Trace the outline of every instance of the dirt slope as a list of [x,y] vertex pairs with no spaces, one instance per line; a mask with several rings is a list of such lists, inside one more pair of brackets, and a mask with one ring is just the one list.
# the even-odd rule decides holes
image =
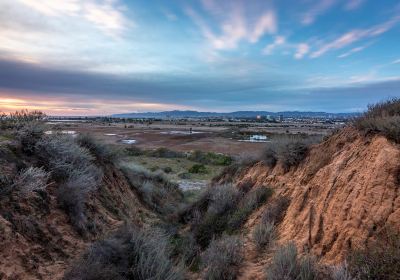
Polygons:
[[[58,207],[55,195],[56,186],[49,186],[45,192],[35,193],[25,196],[14,194],[1,200],[0,211],[0,279],[61,279],[66,268],[71,260],[80,255],[91,242],[112,231],[125,222],[140,224],[143,217],[154,218],[154,214],[144,208],[120,171],[112,165],[102,167],[104,174],[103,183],[96,192],[92,194],[87,205],[87,215],[94,228],[85,236],[79,235],[71,225],[65,212]],[[3,165],[2,172],[10,165]]]
[[[358,132],[351,128],[346,128],[323,143],[314,147],[307,158],[300,166],[285,173],[279,165],[271,169],[260,163],[256,164],[241,174],[237,179],[244,182],[250,180],[259,185],[271,185],[275,190],[277,195],[281,194],[286,195],[292,200],[283,221],[279,226],[279,243],[284,243],[292,240],[296,242],[300,251],[310,250],[314,254],[321,257],[322,262],[329,264],[341,262],[347,250],[355,246],[361,246],[377,232],[385,226],[390,225],[398,229],[400,228],[400,208],[399,185],[400,151],[399,147],[380,136],[369,138],[361,136]],[[256,212],[254,218],[249,220],[247,226],[251,229],[257,219]],[[250,262],[256,262],[250,266],[257,266],[258,261],[250,258]],[[247,250],[251,251],[251,246],[247,246]],[[247,271],[245,266],[242,270]]]

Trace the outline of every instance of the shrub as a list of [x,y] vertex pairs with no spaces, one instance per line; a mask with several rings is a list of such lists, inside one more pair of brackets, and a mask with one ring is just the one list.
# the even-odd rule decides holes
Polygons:
[[125,149],[127,155],[132,156],[140,156],[145,154],[145,152],[143,150],[136,146],[132,145],[126,148]]
[[40,123],[34,122],[27,124],[21,128],[18,132],[17,137],[20,143],[22,151],[27,154],[30,155],[34,153],[36,144],[42,137],[44,134],[45,127]]
[[60,206],[68,215],[71,222],[82,235],[86,229],[85,204],[89,193],[94,190],[100,183],[102,179],[102,171],[93,164],[94,158],[86,148],[79,146],[77,142],[71,137],[67,135],[52,135],[43,138],[36,144],[36,153],[48,170],[50,170],[53,178],[60,183],[57,193],[57,199]]
[[258,251],[260,251],[267,246],[271,244],[275,237],[275,228],[274,224],[269,222],[261,221],[255,228],[252,235],[253,237],[254,242]]
[[101,160],[105,162],[113,162],[118,156],[119,152],[116,150],[111,149],[109,145],[102,143],[90,135],[88,134],[82,134],[77,137],[77,141],[80,146],[83,147],[87,148],[98,160]]
[[284,217],[286,209],[287,209],[290,203],[290,201],[287,197],[281,196],[280,195],[272,204],[267,207],[262,216],[262,223],[268,223],[277,224],[281,222]]
[[347,262],[337,266],[332,267],[331,272],[331,276],[332,280],[354,280],[354,278],[352,277],[348,268]]
[[149,151],[146,152],[147,155],[152,157],[165,158],[181,158],[186,156],[183,153],[175,151],[169,149],[164,147],[160,147],[155,150]]
[[272,147],[268,146],[265,150],[263,154],[262,155],[261,159],[268,167],[273,168],[277,164],[278,160],[276,152]]
[[45,114],[39,111],[35,111],[21,110],[22,111],[17,111],[13,113],[11,113],[7,116],[5,113],[0,114],[0,128],[5,129],[9,128],[10,129],[19,129],[24,126],[31,123],[38,122],[42,121],[46,116]]
[[197,258],[200,251],[200,249],[192,233],[188,232],[190,233],[185,233],[182,235],[175,235],[171,238],[171,242],[173,245],[173,255],[177,257],[180,257],[185,264],[189,266],[191,266],[195,264]]
[[237,206],[237,210],[230,216],[228,223],[228,231],[234,231],[240,228],[251,214],[255,210],[261,206],[272,194],[272,189],[265,187],[259,187],[247,193]]
[[238,199],[241,194],[236,187],[230,184],[225,185],[212,187],[208,191],[209,199],[210,201],[208,207],[208,213],[217,214],[222,214],[226,212],[235,208]]
[[76,176],[71,176],[68,181],[58,187],[57,192],[57,200],[60,206],[68,215],[73,226],[77,229],[79,233],[83,234],[86,230],[87,220],[85,214],[85,202],[87,201],[89,193],[96,189],[98,183],[96,178],[92,178],[87,175],[77,173]]
[[171,167],[167,166],[168,167],[164,167],[163,170],[166,174],[167,172],[167,174],[172,172],[173,171]]
[[198,200],[192,214],[196,214],[194,217],[193,231],[196,239],[200,246],[203,248],[207,247],[212,238],[221,234],[226,229],[229,217],[236,209],[237,203],[242,195],[234,185],[223,185],[219,186],[209,187]]
[[224,166],[230,165],[233,161],[232,157],[223,154],[210,152],[205,152],[198,150],[196,150],[189,154],[188,159],[198,162],[202,164],[221,165],[226,165]]
[[208,172],[206,168],[203,164],[197,164],[193,165],[193,166],[189,168],[188,172],[190,173],[197,174],[204,174]]
[[156,229],[144,229],[133,228],[121,230],[114,235],[107,239],[95,242],[77,263],[72,266],[67,272],[64,277],[65,280],[76,280],[119,279],[136,279],[140,280],[151,279],[159,280],[163,279],[174,280],[184,279],[183,271],[175,266],[170,258],[171,250],[169,243],[168,238]]
[[34,191],[43,190],[47,187],[47,183],[51,174],[47,172],[42,168],[30,167],[23,170],[18,174],[14,180],[13,184],[13,188],[24,194],[26,194]]
[[300,141],[293,141],[295,142],[290,142],[286,144],[284,148],[279,152],[278,157],[284,169],[287,171],[293,166],[296,166],[300,164],[307,155],[308,151],[308,147],[307,143]]
[[54,179],[58,181],[66,181],[72,176],[76,177],[76,172],[83,174],[90,175],[88,176],[95,179],[99,172],[97,167],[93,165],[94,158],[89,151],[89,150],[78,145],[76,141],[71,137],[67,135],[50,135],[41,139],[36,146],[36,153],[42,162],[51,172]]
[[290,280],[310,280],[317,279],[317,271],[315,266],[315,262],[310,257],[306,257],[298,258],[298,255],[296,247],[292,242],[287,245],[279,248],[278,249],[273,257],[272,262],[266,269],[266,279],[271,280],[279,280],[283,279]]
[[400,143],[400,98],[393,98],[386,101],[378,103],[374,105],[369,105],[367,111],[360,117],[355,119],[354,122],[355,127],[362,131],[366,134],[380,134],[397,143]]
[[233,236],[223,236],[217,240],[215,239],[212,241],[202,257],[202,263],[205,270],[204,278],[212,280],[227,280],[236,279],[238,268],[243,259],[243,244],[239,237]]
[[378,234],[376,241],[369,242],[365,248],[357,248],[350,252],[347,260],[348,262],[348,268],[352,275],[357,279],[385,279],[389,280],[400,279],[400,236],[394,229],[385,229],[382,233]]
[[143,202],[147,204],[152,209],[163,214],[171,214],[175,212],[183,198],[183,194],[178,185],[168,180],[163,172],[152,172],[141,166],[133,164],[122,164],[119,166],[132,187],[136,189]]

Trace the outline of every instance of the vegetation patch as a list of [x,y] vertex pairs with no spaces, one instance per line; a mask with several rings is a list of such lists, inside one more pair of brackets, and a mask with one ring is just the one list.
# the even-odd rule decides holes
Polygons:
[[138,279],[162,279],[177,280],[184,279],[184,275],[183,270],[177,267],[173,262],[171,258],[171,248],[168,238],[158,230],[153,228],[149,229],[139,229],[135,228],[126,228],[117,232],[116,234],[104,240],[95,242],[87,251],[80,260],[73,265],[67,272],[64,277],[65,280],[81,280]]
[[223,236],[219,239],[213,239],[209,246],[202,256],[202,263],[204,270],[204,279],[213,280],[221,279],[222,280],[231,280],[236,279],[238,271],[239,266],[243,259],[243,244],[239,237],[235,236]]
[[355,127],[366,134],[378,134],[382,135],[391,140],[397,143],[400,143],[400,98],[392,98],[392,99],[372,105],[368,105],[368,110],[360,117],[354,120]]
[[394,229],[385,229],[378,236],[376,240],[368,243],[366,247],[353,249],[347,259],[348,269],[355,279],[385,279],[389,280],[400,279],[400,235]]
[[318,279],[316,274],[318,274],[315,262],[312,258],[308,256],[300,257],[298,255],[297,248],[293,243],[289,243],[288,245],[280,247],[276,252],[273,257],[272,262],[266,269],[266,279],[271,280],[280,280],[284,279],[289,280],[311,280]]

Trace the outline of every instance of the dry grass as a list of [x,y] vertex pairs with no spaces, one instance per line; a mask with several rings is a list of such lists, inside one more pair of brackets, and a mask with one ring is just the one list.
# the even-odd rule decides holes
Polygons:
[[64,277],[65,280],[70,280],[127,279],[134,279],[143,280],[147,279],[162,280],[180,280],[185,278],[182,269],[175,266],[171,259],[171,249],[169,243],[168,238],[157,229],[149,229],[125,228],[107,239],[95,242],[87,251],[80,260],[73,265],[67,272]]
[[219,239],[215,239],[211,242],[209,246],[202,256],[202,263],[205,270],[204,279],[211,280],[231,280],[236,279],[237,273],[239,266],[243,259],[243,244],[239,237],[235,236],[223,236]]
[[389,100],[372,105],[369,106],[367,111],[359,118],[355,119],[354,124],[358,129],[366,134],[380,134],[397,143],[400,143],[400,98],[394,98]]

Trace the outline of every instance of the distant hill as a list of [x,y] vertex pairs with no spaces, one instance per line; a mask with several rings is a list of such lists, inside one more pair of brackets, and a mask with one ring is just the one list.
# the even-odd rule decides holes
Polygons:
[[299,118],[303,117],[308,118],[348,118],[357,116],[360,113],[338,113],[316,112],[285,111],[281,112],[255,111],[240,111],[224,113],[212,112],[204,112],[185,110],[186,111],[175,110],[173,111],[153,112],[137,113],[133,113],[115,114],[111,117],[122,118],[159,118],[163,119],[168,118],[198,118],[217,117],[240,118],[250,118],[258,116],[258,115],[265,116],[279,117],[281,115],[285,118]]

